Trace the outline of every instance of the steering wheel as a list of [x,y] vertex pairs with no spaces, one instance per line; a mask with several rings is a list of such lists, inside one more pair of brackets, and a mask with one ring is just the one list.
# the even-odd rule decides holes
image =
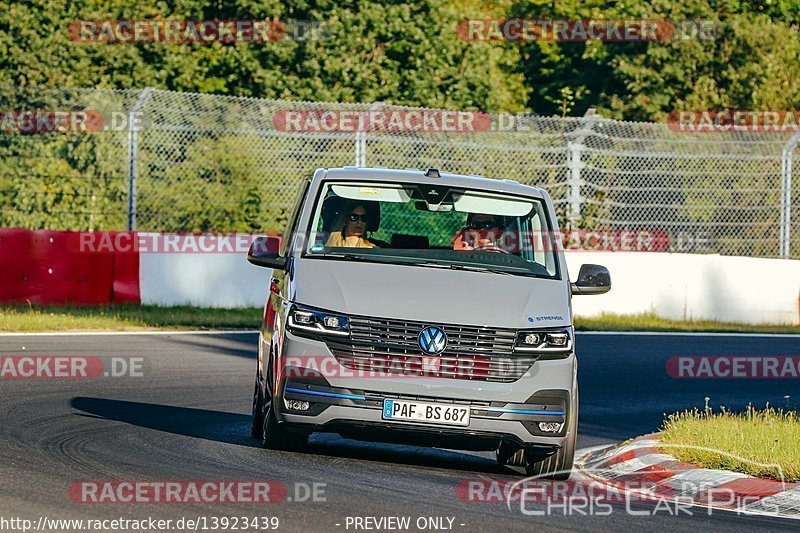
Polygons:
[[487,244],[480,246],[476,246],[473,251],[478,251],[494,253],[502,253],[511,255],[512,253],[510,251],[500,247],[493,243],[491,244]]

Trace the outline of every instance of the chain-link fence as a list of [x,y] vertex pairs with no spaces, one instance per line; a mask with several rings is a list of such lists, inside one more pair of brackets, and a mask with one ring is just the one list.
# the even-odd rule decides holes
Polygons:
[[[0,226],[84,230],[137,229],[147,231],[281,231],[301,180],[316,168],[350,165],[424,169],[430,167],[460,173],[511,179],[545,188],[553,196],[562,227],[605,230],[657,230],[669,233],[673,251],[713,252],[732,255],[800,258],[800,180],[792,180],[792,154],[796,155],[797,135],[769,133],[690,133],[674,131],[664,124],[620,122],[595,116],[562,119],[533,116],[491,116],[488,127],[480,131],[416,132],[343,131],[339,128],[294,131],[276,118],[287,112],[301,112],[306,119],[330,111],[411,110],[380,104],[341,104],[279,101],[162,91],[58,90],[12,88],[0,93],[0,162]],[[20,128],[20,113],[32,110],[84,112],[103,117],[88,128],[66,127],[59,132]]]

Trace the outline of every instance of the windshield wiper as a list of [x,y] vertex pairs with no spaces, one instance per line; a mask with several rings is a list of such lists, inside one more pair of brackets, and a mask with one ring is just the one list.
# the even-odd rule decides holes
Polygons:
[[459,270],[481,272],[487,272],[505,275],[514,275],[508,271],[478,266],[458,264],[448,264],[447,267],[453,270]]
[[481,272],[487,272],[505,275],[513,275],[513,273],[508,271],[489,268],[481,266],[459,264],[455,263],[442,263],[426,261],[421,261],[414,263],[409,263],[414,265],[438,268],[457,270]]
[[[334,258],[355,261],[379,263],[387,263],[396,261],[397,258],[379,255],[362,255],[351,253],[325,253],[323,254],[314,254],[310,257],[321,258]],[[400,264],[407,264],[401,261]],[[407,263],[410,264],[417,264],[415,263]]]
[[[321,257],[340,258],[346,260],[380,263],[390,263],[402,265],[419,266],[457,270],[479,272],[486,272],[504,275],[515,275],[511,272],[506,270],[495,269],[483,266],[467,265],[456,263],[443,263],[424,260],[399,257],[375,255],[362,255],[350,253],[326,253],[324,254],[314,254],[313,257]],[[527,270],[519,269],[519,273],[523,274],[527,273]]]

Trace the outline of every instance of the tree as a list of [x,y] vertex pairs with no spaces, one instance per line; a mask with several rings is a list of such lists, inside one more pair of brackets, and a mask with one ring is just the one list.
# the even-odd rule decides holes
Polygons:
[[[140,88],[147,86],[171,90],[285,99],[349,102],[382,101],[401,105],[522,112],[528,97],[521,75],[514,72],[519,55],[514,48],[477,47],[458,39],[454,28],[462,16],[451,4],[435,0],[375,3],[364,0],[317,0],[286,3],[271,0],[209,5],[199,0],[165,1],[150,6],[132,0],[98,3],[87,1],[45,0],[34,4],[0,2],[0,85],[65,87]],[[79,19],[190,19],[269,19],[321,22],[322,39],[286,39],[275,42],[223,44],[189,43],[81,43],[69,39],[69,24]],[[299,25],[288,24],[288,35],[293,37]]]
[[[796,109],[800,102],[800,87],[796,82],[800,74],[800,36],[795,25],[797,4],[772,0],[774,9],[760,9],[756,3],[727,0],[648,1],[638,0],[608,7],[601,1],[552,3],[542,0],[526,0],[515,4],[510,10],[511,16],[533,18],[668,19],[678,29],[673,38],[657,42],[564,42],[538,41],[522,45],[521,69],[531,89],[530,107],[539,114],[560,115],[565,103],[563,90],[568,87],[574,98],[573,113],[580,116],[590,107],[598,107],[606,116],[629,120],[662,120],[674,109]],[[707,40],[698,39],[694,31],[706,23],[710,23],[714,30]]]

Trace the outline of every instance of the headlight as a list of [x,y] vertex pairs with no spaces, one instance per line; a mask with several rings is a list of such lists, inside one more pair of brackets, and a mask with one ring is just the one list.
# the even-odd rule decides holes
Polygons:
[[519,331],[516,337],[514,350],[518,352],[528,353],[551,354],[569,354],[572,350],[573,346],[572,327],[541,330],[531,330]]
[[349,320],[347,316],[339,315],[322,311],[305,308],[295,305],[290,311],[288,321],[288,326],[290,330],[297,330],[308,331],[323,334],[327,334],[345,336],[349,336]]

